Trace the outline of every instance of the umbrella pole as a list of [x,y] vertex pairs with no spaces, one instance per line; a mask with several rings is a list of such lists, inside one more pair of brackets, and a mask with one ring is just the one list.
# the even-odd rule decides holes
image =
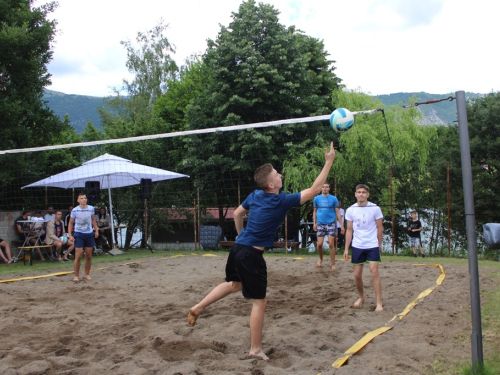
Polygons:
[[113,213],[112,200],[111,195],[110,184],[110,180],[109,175],[107,176],[108,182],[108,194],[110,210],[110,218],[112,234],[112,249],[118,248],[117,247],[117,245],[115,241],[114,222]]

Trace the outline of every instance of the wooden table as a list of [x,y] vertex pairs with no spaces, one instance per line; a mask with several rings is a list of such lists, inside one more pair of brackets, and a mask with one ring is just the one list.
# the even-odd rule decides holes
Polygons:
[[[273,248],[279,248],[292,247],[298,254],[299,248],[299,242],[274,242],[273,244]],[[235,241],[219,241],[220,246],[223,247],[232,247],[235,243]]]

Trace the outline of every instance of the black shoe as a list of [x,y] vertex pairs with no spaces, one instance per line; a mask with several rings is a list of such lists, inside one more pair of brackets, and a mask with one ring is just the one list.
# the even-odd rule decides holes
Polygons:
[[416,258],[417,256],[417,254],[415,252],[413,256]]
[[422,258],[426,258],[425,254],[422,254]]

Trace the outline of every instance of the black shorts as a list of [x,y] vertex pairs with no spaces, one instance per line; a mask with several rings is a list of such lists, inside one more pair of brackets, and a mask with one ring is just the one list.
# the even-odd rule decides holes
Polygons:
[[242,283],[242,293],[245,298],[258,299],[263,299],[266,297],[267,283],[267,267],[263,255],[263,251],[248,245],[234,244],[230,251],[226,265],[226,282],[235,281]]

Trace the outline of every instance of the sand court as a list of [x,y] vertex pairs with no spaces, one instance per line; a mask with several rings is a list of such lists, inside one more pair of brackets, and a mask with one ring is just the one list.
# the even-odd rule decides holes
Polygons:
[[[111,264],[91,272],[92,280],[73,284],[71,274],[0,284],[1,303],[0,312],[0,373],[5,374],[313,374],[420,374],[438,358],[444,361],[470,357],[469,281],[467,265],[443,265],[446,277],[442,284],[422,300],[402,319],[397,321],[392,329],[377,337],[349,359],[348,363],[336,370],[331,365],[367,333],[384,326],[423,291],[434,286],[441,273],[438,267],[416,266],[405,262],[385,261],[380,265],[385,311],[374,313],[375,299],[368,269],[364,269],[365,303],[359,310],[350,307],[356,299],[351,263],[337,261],[337,272],[331,272],[329,267],[316,268],[316,258],[268,257],[268,303],[264,325],[263,348],[270,361],[248,359],[250,302],[236,293],[208,307],[199,317],[194,328],[187,324],[188,309],[224,279],[225,254],[214,256],[188,255],[175,257],[152,258]],[[494,286],[486,279],[481,279],[481,287],[486,290]]]

